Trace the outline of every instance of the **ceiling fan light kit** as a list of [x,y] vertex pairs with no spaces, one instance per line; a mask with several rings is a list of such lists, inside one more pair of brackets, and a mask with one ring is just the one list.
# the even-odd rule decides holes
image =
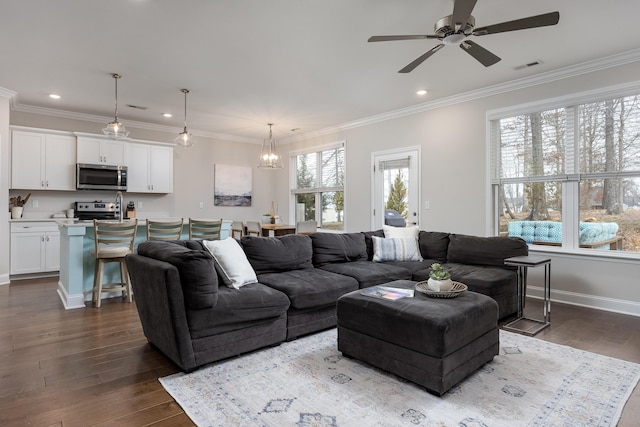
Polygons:
[[118,120],[118,101],[117,82],[121,77],[118,73],[113,73],[112,76],[115,81],[115,110],[114,119],[112,122],[108,123],[106,127],[101,130],[107,136],[113,139],[118,139],[125,138],[130,134]]
[[432,55],[447,45],[459,44],[460,48],[486,67],[493,65],[502,59],[498,56],[467,38],[471,36],[481,36],[505,32],[555,25],[559,22],[559,12],[552,12],[501,23],[475,29],[475,19],[471,14],[478,0],[454,0],[454,8],[453,13],[440,19],[434,24],[434,35],[401,35],[373,36],[368,39],[369,42],[432,39],[437,39],[443,42],[422,55],[400,70],[399,73],[408,73],[412,71]]

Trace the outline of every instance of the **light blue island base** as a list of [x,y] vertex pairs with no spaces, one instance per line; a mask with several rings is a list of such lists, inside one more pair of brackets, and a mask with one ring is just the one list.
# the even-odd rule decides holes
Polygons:
[[[57,292],[65,309],[86,308],[86,302],[91,303],[95,268],[95,259],[93,254],[95,246],[93,223],[89,221],[67,220],[56,220],[60,231],[60,272]],[[120,282],[120,275],[119,266],[115,263],[105,264],[103,279],[104,283]],[[146,221],[139,221],[135,242],[135,250],[140,242],[146,241]],[[221,232],[221,238],[223,239],[229,236],[230,226],[231,221],[224,220]],[[188,239],[188,224],[184,225],[182,239]],[[122,297],[115,293],[104,293],[103,297]]]

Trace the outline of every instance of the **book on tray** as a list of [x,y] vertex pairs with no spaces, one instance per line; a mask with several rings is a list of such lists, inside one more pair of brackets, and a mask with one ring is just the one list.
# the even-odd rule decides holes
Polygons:
[[414,297],[414,290],[410,289],[397,288],[381,285],[377,285],[372,287],[363,289],[360,293],[363,295],[379,298],[390,300],[396,300],[407,297]]

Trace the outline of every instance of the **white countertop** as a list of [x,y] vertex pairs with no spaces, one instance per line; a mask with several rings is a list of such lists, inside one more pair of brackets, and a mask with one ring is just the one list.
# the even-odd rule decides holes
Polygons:
[[[52,220],[62,227],[84,227],[93,226],[93,220],[66,219],[56,219]],[[138,219],[137,225],[140,226],[146,225],[146,220]],[[123,222],[128,222],[128,219],[124,219]],[[114,220],[110,222],[118,222],[118,220]]]

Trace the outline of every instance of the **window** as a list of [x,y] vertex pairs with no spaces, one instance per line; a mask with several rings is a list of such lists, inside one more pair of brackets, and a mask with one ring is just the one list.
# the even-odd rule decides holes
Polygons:
[[490,117],[491,151],[491,182],[495,213],[494,226],[498,235],[522,236],[529,244],[559,246],[571,249],[640,252],[640,95],[621,95],[577,103],[565,102],[565,105],[499,117]]
[[334,230],[344,230],[344,192],[345,158],[344,142],[330,147],[324,147],[316,151],[303,153],[292,156],[292,168],[295,172],[294,184],[292,193],[295,209],[295,221],[315,220],[320,228]]

